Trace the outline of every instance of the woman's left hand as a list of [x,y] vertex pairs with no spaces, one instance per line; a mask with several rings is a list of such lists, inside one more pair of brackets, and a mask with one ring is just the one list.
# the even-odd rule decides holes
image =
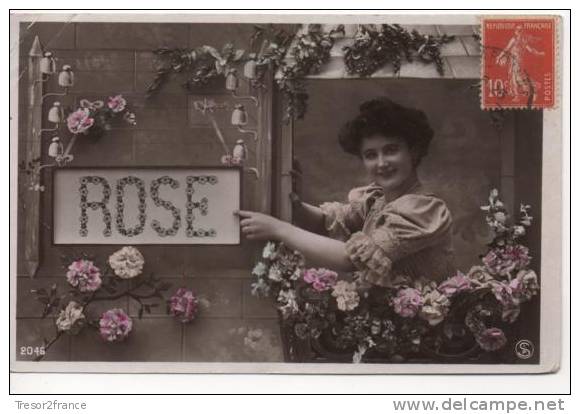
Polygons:
[[286,223],[269,215],[261,213],[249,211],[237,211],[236,213],[241,219],[240,223],[243,234],[250,240],[280,240],[280,235],[285,224]]

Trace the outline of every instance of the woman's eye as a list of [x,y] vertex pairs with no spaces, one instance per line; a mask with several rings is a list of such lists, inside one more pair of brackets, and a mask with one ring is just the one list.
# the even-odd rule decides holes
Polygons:
[[370,160],[375,159],[377,156],[377,154],[373,152],[368,152],[370,153],[366,153],[363,155],[365,159]]
[[396,154],[399,150],[399,147],[397,146],[390,146],[383,148],[383,154],[388,155]]

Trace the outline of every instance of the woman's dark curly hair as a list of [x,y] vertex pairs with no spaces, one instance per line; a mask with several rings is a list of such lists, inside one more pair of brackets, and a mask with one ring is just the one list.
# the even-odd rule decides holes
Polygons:
[[385,97],[380,97],[364,102],[359,109],[360,113],[352,120],[346,123],[339,132],[339,143],[344,151],[360,157],[360,152],[363,139],[377,134],[387,137],[399,137],[405,140],[409,148],[416,158],[416,166],[423,156],[427,154],[429,145],[434,133],[424,113],[419,110],[402,106]]

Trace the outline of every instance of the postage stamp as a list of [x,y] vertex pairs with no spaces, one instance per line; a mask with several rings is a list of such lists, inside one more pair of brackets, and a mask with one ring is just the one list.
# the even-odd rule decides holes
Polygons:
[[483,50],[481,103],[483,109],[550,109],[555,107],[557,99],[555,85],[557,44],[556,40],[557,20],[553,17],[527,18],[512,17],[508,18],[482,18],[482,40]]

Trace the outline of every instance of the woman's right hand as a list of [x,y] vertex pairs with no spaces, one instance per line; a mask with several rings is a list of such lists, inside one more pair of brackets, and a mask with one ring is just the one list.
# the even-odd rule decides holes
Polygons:
[[257,212],[240,210],[242,211],[234,212],[241,218],[240,223],[242,232],[249,240],[280,240],[284,227],[288,224],[269,215]]

